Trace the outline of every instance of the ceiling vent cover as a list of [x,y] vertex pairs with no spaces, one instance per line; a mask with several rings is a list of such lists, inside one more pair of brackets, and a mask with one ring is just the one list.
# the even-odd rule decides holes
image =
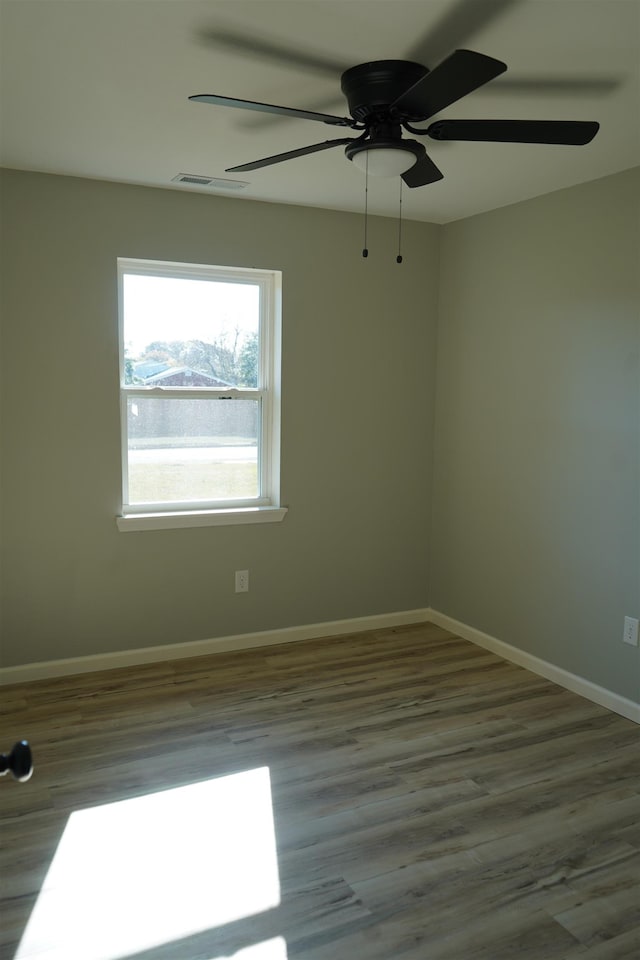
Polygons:
[[249,182],[239,180],[219,178],[185,173],[180,173],[172,178],[172,182],[184,183],[193,185],[204,186],[208,186],[214,189],[231,190],[240,190],[245,189]]

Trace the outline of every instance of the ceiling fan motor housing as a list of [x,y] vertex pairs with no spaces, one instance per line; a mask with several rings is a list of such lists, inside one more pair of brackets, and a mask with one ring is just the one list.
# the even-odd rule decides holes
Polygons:
[[[404,93],[430,71],[424,66],[410,61],[394,60],[383,60],[361,64],[348,69],[341,76],[341,89],[347,99],[351,115],[356,121],[363,122],[372,116],[384,112]],[[412,116],[406,115],[408,121],[422,119],[419,115]]]

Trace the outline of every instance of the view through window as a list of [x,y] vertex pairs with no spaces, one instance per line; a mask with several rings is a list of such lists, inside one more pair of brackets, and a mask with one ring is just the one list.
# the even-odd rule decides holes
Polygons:
[[185,510],[277,504],[277,436],[278,321],[277,310],[278,274],[273,272],[159,262],[120,260],[119,265],[121,329],[121,392],[123,436],[123,511]]

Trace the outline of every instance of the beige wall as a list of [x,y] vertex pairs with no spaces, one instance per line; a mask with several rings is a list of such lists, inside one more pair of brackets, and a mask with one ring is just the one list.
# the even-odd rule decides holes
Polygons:
[[[438,227],[406,222],[403,229],[404,264],[395,264],[396,223],[381,218],[370,221],[368,261],[361,258],[363,219],[357,215],[5,170],[2,175],[2,437],[3,665],[7,665],[213,637],[423,607],[428,602],[428,552]],[[116,269],[117,256],[275,268],[283,270],[283,428],[282,493],[289,512],[283,524],[119,533],[114,522],[120,495]],[[234,594],[234,569],[250,569],[251,593]]]
[[624,615],[640,617],[640,406],[638,352],[640,333],[640,170],[634,170],[446,226],[443,232],[434,471],[431,603],[432,607],[631,699],[640,700],[640,651],[621,642]]
[[[361,216],[186,193],[5,171],[2,175],[2,343],[3,665],[8,665],[430,606],[631,699],[640,700],[640,651],[621,643],[623,616],[640,616],[638,396],[640,173],[637,169],[450,225],[404,224],[405,264],[395,264],[396,224],[380,218],[370,222],[370,259],[361,260]],[[120,534],[115,525],[120,486],[115,265],[118,256],[280,268],[284,274],[283,501],[291,510],[282,524]],[[251,569],[251,593],[234,595],[233,570]],[[432,437],[438,312],[436,431]]]

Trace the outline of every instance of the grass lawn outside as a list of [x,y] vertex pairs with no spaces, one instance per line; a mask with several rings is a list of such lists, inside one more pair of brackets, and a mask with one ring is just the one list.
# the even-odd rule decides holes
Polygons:
[[227,462],[219,461],[205,462],[129,463],[129,503],[138,503],[200,501],[222,499],[254,498],[258,496],[258,478],[257,463],[250,461]]

